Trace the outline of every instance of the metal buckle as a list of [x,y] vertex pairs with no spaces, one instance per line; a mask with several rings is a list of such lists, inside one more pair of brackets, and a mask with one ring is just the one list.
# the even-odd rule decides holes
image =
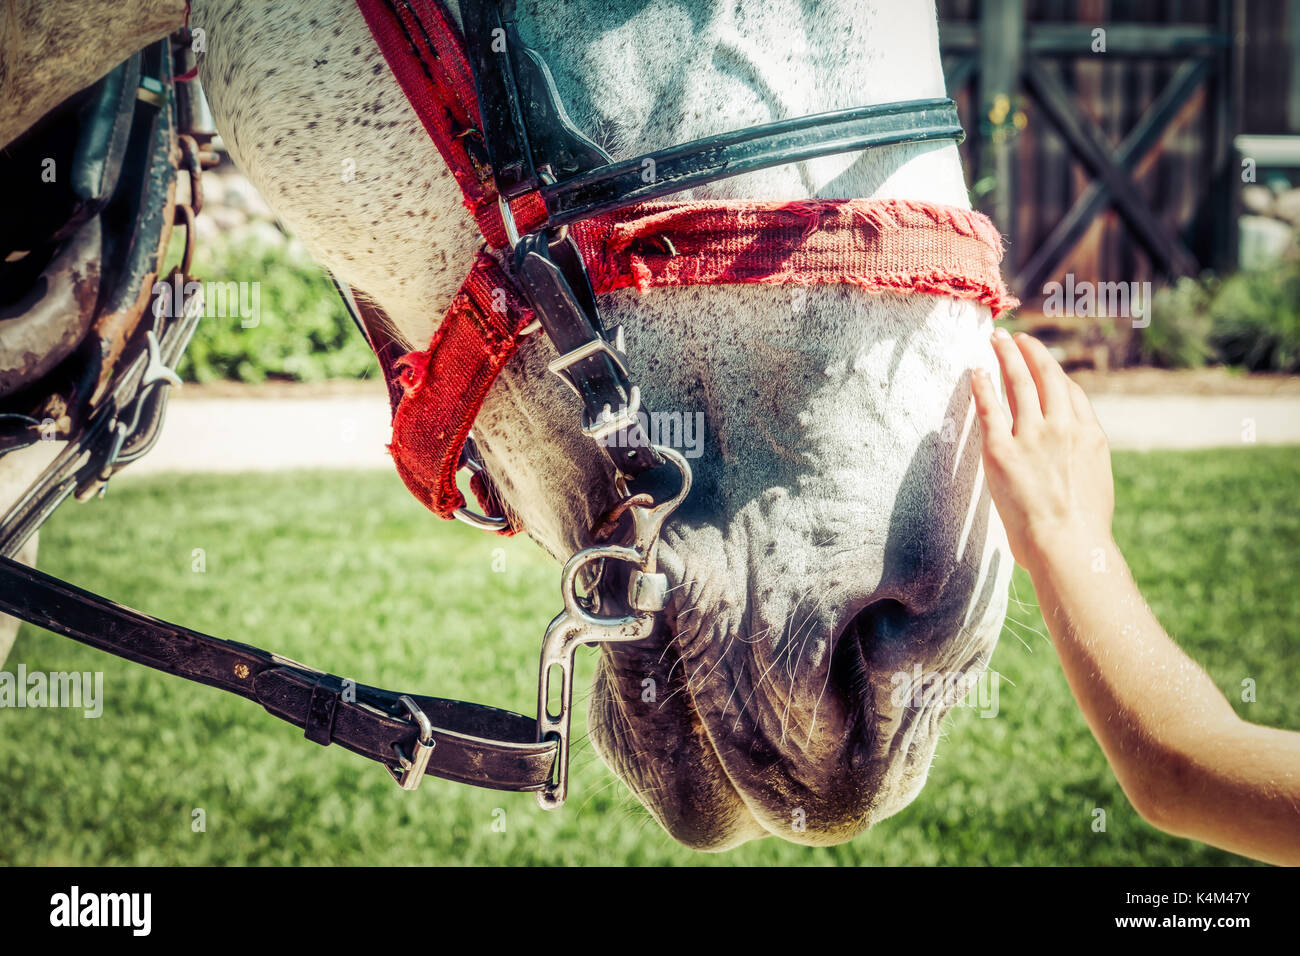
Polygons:
[[[582,393],[567,372],[572,365],[603,352],[612,362],[625,381],[631,375],[620,352],[602,337],[597,336],[575,349],[548,362],[548,370],[557,376],[582,399]],[[631,385],[627,404],[615,413],[607,403],[596,418],[591,420],[584,419],[581,426],[584,435],[598,441],[622,429],[636,424],[640,405],[639,386]]]
[[390,766],[386,766],[390,774],[402,790],[413,791],[417,789],[425,773],[436,742],[433,737],[431,723],[414,699],[407,695],[402,695],[399,699],[409,712],[418,725],[420,733],[412,754],[408,759],[394,744],[394,750],[399,761],[400,771]]
[[627,405],[615,413],[606,404],[596,421],[584,421],[581,426],[583,434],[596,441],[600,441],[612,434],[638,424],[637,416],[640,408],[640,394],[638,386],[632,385]]
[[577,391],[576,387],[563,373],[573,365],[600,352],[606,353],[625,377],[629,373],[622,356],[602,337],[597,336],[575,349],[548,362],[548,370],[560,377]]

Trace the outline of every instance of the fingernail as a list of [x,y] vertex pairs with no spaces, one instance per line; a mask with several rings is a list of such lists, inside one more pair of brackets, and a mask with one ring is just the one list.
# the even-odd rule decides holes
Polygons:
[[1006,340],[1011,338],[1010,334],[1004,327],[997,327],[993,334],[995,338]]

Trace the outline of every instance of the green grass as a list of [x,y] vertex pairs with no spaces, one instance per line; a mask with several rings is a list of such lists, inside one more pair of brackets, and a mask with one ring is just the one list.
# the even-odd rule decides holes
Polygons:
[[[767,838],[722,855],[691,853],[670,841],[585,746],[577,751],[571,801],[560,813],[542,812],[529,795],[497,794],[430,779],[415,793],[400,793],[380,767],[338,748],[320,749],[249,702],[136,666],[26,626],[5,669],[104,671],[105,710],[98,720],[67,710],[0,710],[0,863],[15,864],[909,864],[1228,864],[1240,858],[1155,832],[1130,809],[1073,704],[1024,576],[1017,571],[1011,619],[992,662],[1004,678],[995,720],[960,707],[950,716],[928,785],[911,807],[845,846],[813,850]],[[51,572],[161,617],[263,647],[362,681],[532,711],[539,636],[558,603],[557,568],[534,547],[438,522],[410,498],[392,474],[338,474],[120,479],[103,502],[65,506],[42,532],[42,565]],[[1300,664],[1295,569],[1300,547],[1300,448],[1254,448],[1196,453],[1117,454],[1118,537],[1155,612],[1248,719],[1300,730]],[[1257,703],[1239,702],[1245,677],[1257,681]],[[1094,807],[1106,810],[1106,832],[1093,832]],[[196,548],[205,550],[206,573],[192,571]],[[206,832],[190,826],[195,807],[206,814]],[[592,660],[584,656],[578,686],[589,683]],[[493,572],[495,548],[504,548],[505,571]]]

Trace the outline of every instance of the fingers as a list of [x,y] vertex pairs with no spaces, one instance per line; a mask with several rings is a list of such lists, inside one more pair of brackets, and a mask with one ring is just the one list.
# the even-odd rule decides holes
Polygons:
[[992,344],[1000,364],[1013,420],[1013,431],[1021,426],[1042,420],[1042,411],[1036,383],[1019,348],[1006,330],[999,328],[993,333]]
[[1077,419],[1082,423],[1094,425],[1100,428],[1100,422],[1091,403],[1083,389],[1077,382],[1067,378],[1069,395],[1071,406]]
[[1014,338],[1036,385],[1038,398],[1045,418],[1064,418],[1075,416],[1068,386],[1069,381],[1062,368],[1043,343],[1030,335],[1022,333]]
[[980,427],[984,449],[996,448],[1011,436],[1010,422],[999,400],[990,377],[985,369],[975,369],[972,373],[972,390],[978,422]]

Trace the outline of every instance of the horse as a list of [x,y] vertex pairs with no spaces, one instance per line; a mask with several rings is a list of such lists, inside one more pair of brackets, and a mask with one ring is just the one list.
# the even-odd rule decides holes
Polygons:
[[[662,529],[658,560],[668,579],[666,607],[646,640],[600,646],[589,711],[589,736],[597,753],[673,839],[699,850],[722,850],[769,835],[812,846],[844,842],[905,807],[924,785],[950,698],[899,692],[931,677],[973,679],[987,667],[1005,616],[1012,563],[1006,537],[984,485],[969,387],[972,368],[994,369],[991,309],[975,301],[920,293],[869,294],[851,285],[759,285],[624,290],[602,297],[601,310],[624,330],[626,354],[648,407],[702,416],[704,432],[690,495]],[[293,0],[271,4],[192,0],[188,23],[205,37],[198,73],[226,148],[284,223],[336,277],[383,309],[398,340],[412,351],[426,347],[482,242],[457,185],[392,73],[354,0]],[[856,2],[536,0],[519,17],[524,40],[543,55],[574,124],[617,160],[719,132],[812,113],[945,94],[933,5]],[[592,530],[617,498],[609,462],[575,426],[573,396],[546,368],[557,355],[544,335],[525,340],[489,391],[474,427],[477,449],[502,501],[533,541],[558,560],[592,544]],[[919,143],[806,160],[698,186],[684,198],[770,200],[873,198],[971,209],[956,144]],[[170,11],[147,29],[119,29],[112,43],[160,36],[186,22],[184,4],[140,4]]]

